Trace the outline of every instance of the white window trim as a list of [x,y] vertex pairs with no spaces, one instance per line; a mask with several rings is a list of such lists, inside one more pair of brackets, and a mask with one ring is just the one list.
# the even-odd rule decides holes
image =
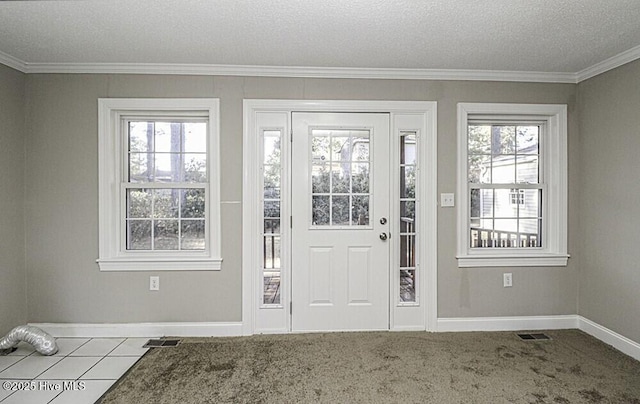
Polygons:
[[[457,213],[458,234],[457,239],[457,255],[459,267],[543,266],[566,266],[569,256],[567,252],[567,106],[551,104],[513,104],[491,103],[458,103],[458,160],[457,175],[459,201]],[[540,144],[543,156],[542,171],[545,178],[546,194],[543,198],[543,247],[539,249],[520,249],[516,248],[500,249],[473,249],[469,247],[469,193],[467,167],[467,142],[468,120],[478,115],[489,116],[494,119],[509,119],[540,120],[545,122],[546,131]]]
[[[221,253],[220,192],[219,100],[211,98],[191,99],[131,99],[103,98],[98,100],[99,170],[99,256],[97,262],[101,271],[124,271],[221,270]],[[208,200],[208,208],[206,213],[208,249],[204,251],[152,252],[127,252],[122,249],[122,217],[124,206],[122,202],[123,154],[123,137],[120,129],[123,116],[134,115],[151,115],[155,114],[168,115],[175,114],[187,116],[194,112],[208,116],[208,182],[205,187]]]

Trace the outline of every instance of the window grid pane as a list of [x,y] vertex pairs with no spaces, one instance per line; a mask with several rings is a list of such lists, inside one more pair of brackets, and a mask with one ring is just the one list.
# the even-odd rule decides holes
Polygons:
[[203,183],[207,182],[207,122],[200,121],[194,122],[170,121],[138,121],[130,120],[128,124],[128,182],[163,182],[167,183],[176,182],[192,182]]
[[263,305],[281,305],[281,279],[282,263],[281,242],[282,238],[281,227],[281,130],[263,130],[262,134],[263,154],[262,158],[263,164],[263,226],[262,233],[263,247],[261,277],[263,282],[262,301]]
[[126,249],[142,251],[162,251],[201,250],[206,249],[205,236],[205,194],[203,189],[175,188],[157,188],[153,189],[129,188],[126,192]]
[[[477,124],[473,123],[468,126],[468,166],[470,221],[470,248],[537,248],[542,247],[541,231],[542,227],[542,189],[539,160],[539,138],[540,126],[533,125]],[[527,184],[525,188],[520,188],[521,184]]]
[[398,263],[400,272],[399,281],[399,294],[401,303],[415,303],[417,286],[416,269],[417,265],[416,258],[416,247],[417,227],[415,209],[417,186],[419,182],[416,178],[417,174],[417,137],[415,132],[400,132],[400,174],[399,178],[400,190],[400,216],[399,220],[400,236],[400,259]]
[[312,187],[311,206],[312,212],[311,217],[313,226],[337,226],[341,227],[370,226],[369,210],[370,188],[370,135],[368,130],[323,130],[317,129],[312,131],[311,144],[311,181]]
[[[127,121],[127,182],[132,186],[126,189],[126,249],[148,251],[201,251],[206,249],[206,230],[205,214],[206,198],[204,189],[200,187],[181,187],[187,183],[195,183],[202,184],[207,182],[207,140],[208,122],[204,120],[178,120],[166,119],[150,120],[132,119]],[[133,187],[141,182],[150,184],[148,189]],[[164,184],[165,188],[155,184]]]

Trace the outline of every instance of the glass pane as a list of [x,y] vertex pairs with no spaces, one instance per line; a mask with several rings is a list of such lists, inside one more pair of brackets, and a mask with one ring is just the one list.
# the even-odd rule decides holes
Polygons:
[[520,190],[523,194],[522,198],[524,203],[520,205],[519,217],[526,218],[537,218],[542,217],[541,204],[542,190],[536,189],[528,189],[524,190]]
[[518,183],[524,183],[535,184],[539,182],[539,159],[537,155],[517,155],[517,168],[516,179]]
[[332,208],[332,225],[337,226],[349,226],[349,217],[350,205],[349,196],[332,196]]
[[153,127],[153,122],[129,122],[129,151],[147,152],[152,150],[154,128]]
[[188,182],[207,182],[207,165],[206,154],[201,154],[191,153],[189,154],[184,154],[184,177],[183,181]]
[[152,175],[153,171],[151,163],[152,160],[148,159],[149,153],[130,153],[129,158],[129,182],[148,182],[153,181]]
[[415,270],[400,270],[400,302],[416,302],[416,283]]
[[184,189],[180,190],[181,194],[181,217],[186,218],[205,218],[205,189]]
[[494,230],[497,232],[516,233],[518,230],[518,219],[495,219],[494,224]]
[[278,201],[265,201],[264,204],[264,217],[267,218],[280,218],[280,202]]
[[491,183],[491,156],[487,155],[469,155],[469,159],[468,164],[469,164],[468,181],[471,183]]
[[178,218],[178,201],[180,190],[176,189],[156,189],[153,193],[154,197],[153,199],[154,207],[153,205],[154,212],[153,217],[158,218]]
[[280,199],[280,165],[264,165],[264,199]]
[[494,199],[493,190],[489,189],[471,189],[471,204],[470,208],[471,212],[471,217],[494,217]]
[[528,247],[541,247],[541,219],[520,219],[520,237],[519,246],[523,248]]
[[151,250],[151,220],[131,220],[127,222],[127,250]]
[[328,193],[330,188],[329,164],[325,164],[317,165],[314,164],[312,167],[312,193]]
[[495,207],[494,215],[495,217],[508,218],[512,217],[513,218],[517,217],[518,213],[518,209],[517,198],[515,203],[512,197],[515,190],[507,189],[495,189],[494,200],[494,209]]
[[369,163],[353,163],[352,166],[352,193],[369,193],[369,180],[370,182],[369,173]]
[[492,155],[500,154],[502,155],[507,154],[511,154],[515,153],[515,126],[492,126]]
[[401,218],[406,218],[414,220],[415,218],[415,202],[413,201],[401,201],[400,204],[400,214]]
[[369,136],[365,137],[354,137],[352,140],[352,149],[353,147],[352,156],[353,161],[369,161]]
[[497,184],[503,184],[507,183],[510,184],[515,183],[515,171],[516,173],[515,164],[516,160],[515,155],[501,155],[493,157],[492,172],[492,183]]
[[188,122],[183,124],[183,129],[184,137],[183,141],[184,147],[184,152],[206,153],[207,149],[207,123],[203,122]]
[[527,236],[539,236],[539,226],[540,222],[539,219],[521,219],[519,222],[519,234]]
[[517,126],[517,135],[516,139],[517,151],[518,154],[539,154],[539,126]]
[[179,154],[159,153],[161,154],[154,154],[155,162],[155,168],[154,179],[158,182],[180,182],[183,180],[182,175],[183,171],[181,167],[181,155]]
[[415,187],[416,171],[414,166],[400,167],[401,172],[400,183],[400,198],[415,198]]
[[493,220],[479,220],[477,227],[470,230],[471,247],[485,248],[493,246],[493,240],[494,236],[493,231]]
[[263,248],[264,268],[281,268],[281,249],[280,236],[274,235],[263,235]]
[[182,124],[175,122],[155,122],[155,152],[162,152],[181,153],[181,134]]
[[349,193],[350,179],[350,163],[343,164],[334,164],[332,168],[331,191],[333,193]]
[[332,136],[331,140],[332,160],[335,161],[351,161],[351,146],[349,137],[337,136]]
[[400,164],[416,164],[416,138],[415,133],[411,135],[404,135],[400,137],[401,145],[401,155]]
[[369,225],[369,196],[352,196],[352,224],[355,225],[365,226]]
[[280,232],[280,219],[264,219],[264,226],[263,230],[265,234],[279,234]]
[[280,271],[265,271],[264,274],[263,299],[263,304],[280,304]]
[[131,189],[127,191],[127,218],[150,218],[151,216],[152,195],[150,190],[142,189]]
[[179,220],[156,220],[154,223],[154,250],[178,250],[178,236]]
[[487,125],[468,125],[468,154],[491,154],[491,126]]
[[280,164],[280,158],[281,154],[280,149],[280,137],[264,136],[264,164]]
[[205,220],[183,220],[181,223],[181,249],[186,250],[205,250]]
[[[329,136],[312,136],[312,157],[314,164],[322,161],[330,161],[330,157]],[[316,131],[312,132],[316,134]]]
[[400,235],[400,267],[403,268],[411,267],[415,267],[415,235]]
[[313,195],[312,198],[312,224],[317,226],[328,225],[330,224],[330,215],[329,196],[317,196]]

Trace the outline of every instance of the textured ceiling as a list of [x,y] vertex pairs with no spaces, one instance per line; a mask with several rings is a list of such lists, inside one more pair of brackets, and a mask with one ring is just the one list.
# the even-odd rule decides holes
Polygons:
[[460,69],[549,72],[577,72],[640,45],[640,0],[292,0],[79,0],[75,1],[0,1],[0,52],[27,63],[109,63],[210,64],[235,65],[430,69]]

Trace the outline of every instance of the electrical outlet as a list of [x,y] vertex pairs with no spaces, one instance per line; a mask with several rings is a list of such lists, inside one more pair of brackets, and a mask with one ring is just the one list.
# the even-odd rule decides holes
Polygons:
[[503,276],[503,287],[512,287],[513,283],[512,282],[512,273],[504,273]]
[[149,290],[154,291],[159,291],[159,286],[160,288],[159,281],[159,276],[150,276],[150,279]]
[[440,202],[441,207],[454,207],[455,205],[455,198],[453,193],[442,193],[441,196],[441,204]]

